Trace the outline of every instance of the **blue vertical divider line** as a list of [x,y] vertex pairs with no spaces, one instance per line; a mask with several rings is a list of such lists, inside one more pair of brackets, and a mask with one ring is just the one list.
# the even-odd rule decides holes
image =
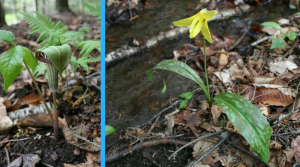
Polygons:
[[105,0],[101,0],[101,154],[101,167],[105,167]]

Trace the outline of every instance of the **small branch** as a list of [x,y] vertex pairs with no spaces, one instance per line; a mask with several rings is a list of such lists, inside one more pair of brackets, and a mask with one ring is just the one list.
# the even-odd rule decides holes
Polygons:
[[6,145],[4,148],[6,153],[7,160],[8,166],[10,164],[10,160],[8,151]]
[[[147,141],[143,143],[136,148],[135,150],[140,150],[138,149],[146,148],[154,146],[166,144],[170,145],[174,145],[176,144],[180,146],[186,145],[188,142],[180,140],[175,140],[171,138],[166,138],[162,139],[158,139]],[[108,163],[112,162],[122,157],[123,157],[129,153],[129,148],[122,150],[115,153],[105,158],[105,162]],[[191,150],[194,146],[195,145],[191,144],[186,148],[191,148]]]
[[81,136],[74,133],[73,135],[76,137],[81,139],[97,147],[101,148],[101,146],[96,143],[92,142]]
[[232,134],[231,132],[229,135],[224,138],[218,143],[203,155],[196,161],[190,166],[193,167],[204,158],[215,149],[224,142],[226,141],[224,140],[227,140]]
[[278,134],[273,134],[270,136],[275,137],[291,134],[298,133],[300,133],[300,130],[296,131],[289,132]]
[[172,107],[176,104],[182,101],[183,100],[179,100],[175,102],[168,107],[163,110],[150,119],[149,121],[137,127],[137,128],[141,128],[146,125],[152,122],[156,117],[160,115],[164,112]]
[[[258,157],[254,155],[250,152],[243,148],[234,143],[232,143],[230,142],[229,144],[232,145],[242,151],[248,154],[257,160],[269,167],[272,167],[270,165],[264,162]],[[218,137],[222,139],[224,138],[221,136],[216,136]],[[228,141],[226,141],[227,143],[229,142]]]
[[292,112],[285,114],[281,114],[278,119],[279,124],[284,118],[285,118],[298,112],[299,112],[299,109],[295,110]]
[[210,137],[214,136],[225,131],[226,130],[221,130],[220,132],[212,133],[207,134],[200,137],[188,143],[177,150],[171,155],[167,158],[170,160],[173,156],[175,159],[176,154],[183,149],[191,144],[192,144],[200,140]]

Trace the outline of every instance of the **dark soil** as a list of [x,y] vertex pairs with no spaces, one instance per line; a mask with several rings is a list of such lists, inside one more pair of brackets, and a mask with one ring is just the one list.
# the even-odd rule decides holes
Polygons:
[[[49,136],[45,135],[50,132],[53,133],[53,128],[49,127],[50,128],[46,127],[39,130],[34,134],[30,135],[28,140],[24,140],[11,142],[8,151],[10,155],[10,161],[13,161],[22,155],[29,154],[38,154],[41,160],[37,167],[41,167],[45,166],[41,162],[57,167],[63,167],[63,163],[74,164],[78,164],[82,163],[86,161],[85,156],[85,151],[81,150],[79,155],[74,155],[74,151],[76,147],[67,143],[61,131],[59,131],[59,137],[57,141]],[[3,157],[0,162],[0,166],[7,166],[7,162],[6,153],[3,147],[0,151],[0,157]],[[39,139],[33,139],[38,134],[43,136]],[[57,158],[55,161],[52,157],[57,153]],[[26,136],[22,138],[27,138]],[[12,138],[12,135],[9,136]]]

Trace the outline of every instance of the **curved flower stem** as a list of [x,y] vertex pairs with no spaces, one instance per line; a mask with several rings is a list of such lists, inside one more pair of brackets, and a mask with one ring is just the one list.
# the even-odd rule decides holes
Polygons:
[[51,113],[51,111],[46,103],[46,102],[42,94],[40,89],[39,88],[37,83],[36,82],[35,78],[32,74],[29,67],[28,66],[25,61],[22,62],[25,64],[27,71],[28,71],[30,76],[31,76],[33,82],[39,94],[39,96],[40,96],[47,111],[52,121],[52,123],[54,123],[54,119]]
[[58,137],[58,111],[56,109],[56,91],[54,91],[52,92],[53,96],[53,109],[55,113],[54,128],[54,137],[57,141]]
[[203,44],[204,48],[203,51],[204,49],[203,55],[204,53],[204,66],[205,76],[207,89],[208,93],[207,98],[208,101],[210,106],[211,106],[211,101],[210,94],[209,85],[207,72],[206,61],[206,42],[204,37],[203,39]]

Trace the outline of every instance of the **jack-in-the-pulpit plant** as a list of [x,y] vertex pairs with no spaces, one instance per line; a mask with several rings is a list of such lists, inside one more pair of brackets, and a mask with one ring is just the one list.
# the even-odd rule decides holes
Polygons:
[[[100,41],[93,41],[91,40],[83,41],[85,35],[83,32],[69,31],[61,22],[53,23],[49,17],[38,12],[34,12],[35,16],[24,12],[20,12],[25,16],[29,23],[29,27],[34,27],[29,34],[40,33],[39,37],[36,42],[43,41],[40,43],[42,47],[36,53],[37,58],[43,62],[39,65],[37,60],[31,51],[25,47],[14,44],[15,36],[11,31],[0,30],[0,40],[1,40],[14,46],[0,56],[0,72],[4,80],[4,89],[7,93],[8,88],[16,78],[22,70],[27,69],[37,90],[54,125],[55,136],[57,139],[57,132],[58,116],[56,111],[55,92],[57,88],[58,74],[61,76],[62,73],[69,63],[73,64],[73,69],[76,71],[78,65],[80,65],[89,72],[87,63],[98,61],[100,60],[100,56],[94,58],[90,57],[90,52],[96,48],[100,51]],[[46,102],[35,80],[34,74],[40,74],[45,70],[47,70],[45,75],[48,79],[49,83],[49,87],[53,94],[54,106],[53,108],[56,114],[56,119],[53,118],[51,111]],[[86,3],[82,2],[91,11],[94,16],[100,17],[100,5],[93,6]],[[71,57],[71,51],[70,44],[75,46],[77,49],[81,47],[81,50],[79,59],[73,56]],[[21,66],[23,62],[24,67]],[[46,66],[48,68],[41,68]]]
[[[211,35],[208,26],[207,21],[213,18],[217,13],[215,10],[209,11],[202,9],[199,13],[189,18],[174,22],[174,26],[186,26],[190,25],[190,38],[194,38],[201,30],[204,37],[203,45],[204,43],[204,66],[206,81],[206,85],[194,70],[190,67],[184,63],[179,61],[173,60],[165,60],[157,64],[153,69],[148,72],[148,77],[151,82],[154,69],[159,69],[168,70],[176,73],[186,77],[194,81],[202,88],[210,106],[211,107],[213,103],[218,106],[222,107],[229,119],[233,124],[249,143],[251,147],[259,156],[267,164],[269,160],[269,149],[270,139],[272,132],[270,126],[268,122],[262,113],[250,102],[244,98],[239,95],[233,93],[225,92],[219,94],[213,98],[210,97],[209,87],[207,74],[206,63],[205,38],[208,42],[212,43]],[[189,99],[190,99],[193,93],[189,92],[180,96],[185,99],[183,101],[185,105]],[[185,107],[181,103],[180,108]]]

